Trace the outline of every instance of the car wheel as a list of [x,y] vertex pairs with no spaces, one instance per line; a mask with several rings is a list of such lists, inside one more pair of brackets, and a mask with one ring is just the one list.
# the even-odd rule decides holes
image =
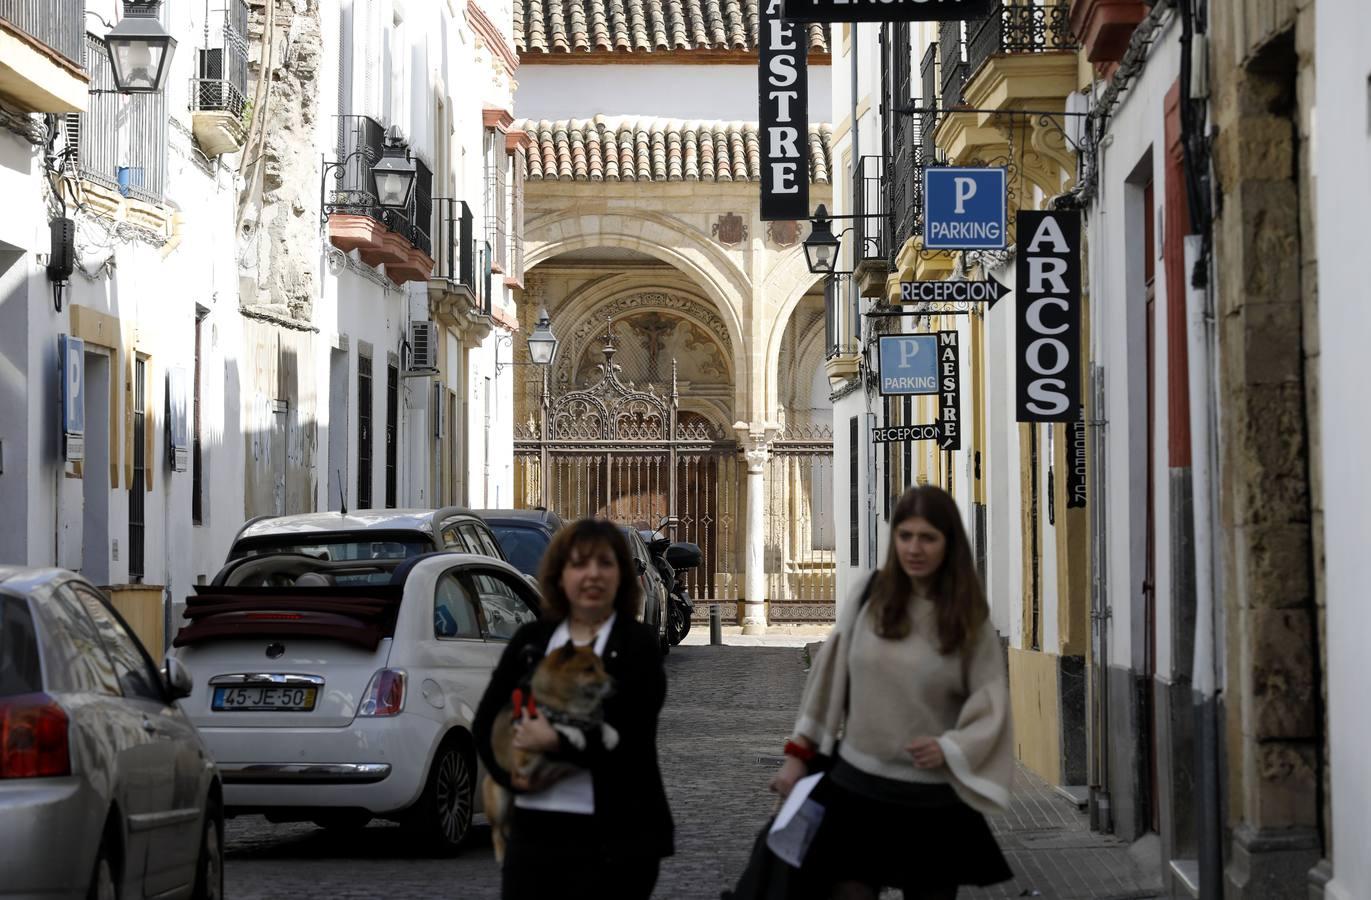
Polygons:
[[92,878],[87,894],[88,900],[118,900],[118,889],[114,876],[114,865],[106,843],[102,841],[100,846],[92,873]]
[[449,740],[443,743],[436,754],[422,795],[407,823],[435,853],[442,855],[455,855],[470,832],[474,808],[475,788],[475,772],[473,761],[458,742]]
[[224,896],[223,879],[224,875],[223,836],[223,819],[219,811],[211,807],[207,809],[206,818],[197,867],[195,888],[192,897],[196,900],[221,900]]

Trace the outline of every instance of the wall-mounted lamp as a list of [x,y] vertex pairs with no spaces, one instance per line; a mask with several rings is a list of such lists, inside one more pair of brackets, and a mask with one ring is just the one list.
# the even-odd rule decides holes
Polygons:
[[[161,0],[124,0],[122,19],[109,30],[104,38],[117,93],[159,93],[164,86],[177,43],[175,39],[162,28],[159,20]],[[103,92],[95,89],[92,93]]]
[[887,214],[881,213],[854,215],[830,215],[824,205],[820,203],[811,219],[811,232],[802,244],[810,273],[820,275],[851,274],[851,270],[841,271],[836,268],[842,237],[853,229],[848,228],[835,235],[832,228],[832,221],[836,219],[847,220],[878,218],[888,218]]
[[[559,341],[552,331],[548,313],[545,307],[540,309],[538,319],[527,340],[531,364],[546,368],[550,366],[555,356]],[[505,368],[514,365],[528,365],[524,363],[503,362],[498,359],[498,347],[505,346],[513,347],[512,335],[502,335],[497,342],[496,376]]]
[[381,160],[376,163],[372,170],[378,203],[383,209],[404,210],[408,208],[417,176],[417,168],[407,146],[397,136],[388,136],[385,142]]

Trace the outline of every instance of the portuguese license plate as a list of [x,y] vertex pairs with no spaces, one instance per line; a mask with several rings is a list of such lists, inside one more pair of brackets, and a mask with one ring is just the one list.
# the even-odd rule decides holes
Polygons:
[[311,711],[315,706],[318,688],[313,686],[308,687],[278,686],[254,687],[256,686],[240,687],[215,687],[212,702],[212,710],[219,711]]

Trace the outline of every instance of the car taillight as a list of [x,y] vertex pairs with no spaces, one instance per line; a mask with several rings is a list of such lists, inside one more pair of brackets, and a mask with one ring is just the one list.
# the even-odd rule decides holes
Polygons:
[[385,717],[397,715],[403,710],[405,694],[405,674],[403,670],[387,668],[380,670],[374,674],[359,706],[357,715],[363,717]]
[[68,717],[64,710],[44,692],[0,698],[0,778],[25,778],[62,776],[71,773],[68,747]]

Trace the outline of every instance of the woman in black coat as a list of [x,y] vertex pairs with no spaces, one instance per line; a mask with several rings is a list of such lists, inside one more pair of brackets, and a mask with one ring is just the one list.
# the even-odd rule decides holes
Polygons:
[[[561,529],[547,550],[540,575],[544,604],[544,618],[521,628],[510,640],[479,706],[474,723],[476,746],[491,777],[516,793],[511,834],[503,866],[502,897],[508,900],[528,898],[647,900],[655,886],[661,858],[673,854],[673,827],[658,763],[656,737],[658,718],[665,699],[666,681],[656,634],[636,618],[641,593],[626,541],[613,523],[586,519]],[[606,749],[597,729],[588,731],[584,748],[577,748],[540,715],[524,716],[514,727],[514,745],[522,749],[549,754],[584,769],[549,785],[514,784],[495,759],[491,747],[492,726],[516,688],[527,688],[534,669],[549,650],[564,646],[567,641],[595,648],[613,682],[615,692],[604,701],[605,720],[620,736],[613,749]]]

